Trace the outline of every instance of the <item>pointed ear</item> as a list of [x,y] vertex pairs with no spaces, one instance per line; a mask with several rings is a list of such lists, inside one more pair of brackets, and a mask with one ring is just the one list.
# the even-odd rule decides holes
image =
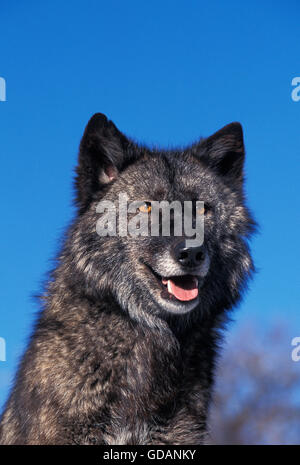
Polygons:
[[82,212],[85,210],[94,193],[106,184],[110,183],[116,178],[124,163],[126,148],[128,144],[128,140],[105,115],[97,112],[89,121],[86,127],[80,144],[78,164],[76,169],[77,177],[76,175],[75,185],[77,193],[76,198],[76,202]]
[[237,121],[224,127],[216,133],[200,142],[199,149],[199,154],[202,161],[219,175],[237,186],[241,186],[243,182],[243,172],[245,153],[244,147],[242,126]]

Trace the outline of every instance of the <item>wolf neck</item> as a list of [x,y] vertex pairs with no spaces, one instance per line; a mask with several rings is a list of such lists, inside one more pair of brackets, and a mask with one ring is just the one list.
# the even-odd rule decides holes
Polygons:
[[[215,342],[212,322],[207,322],[176,335],[169,325],[160,328],[144,326],[133,320],[108,295],[96,302],[77,291],[68,287],[62,280],[57,279],[52,282],[45,298],[45,307],[37,324],[26,355],[23,360],[15,388],[8,402],[3,419],[15,418],[14,432],[4,440],[8,443],[31,444],[159,444],[200,444],[203,438],[212,378]],[[23,417],[13,417],[21,404]],[[28,395],[28,385],[32,392],[40,395]]]
[[[53,309],[56,316],[64,325],[66,338],[71,337],[74,332],[85,342],[82,346],[77,346],[78,357],[95,364],[98,368],[96,374],[101,385],[106,371],[110,373],[115,382],[106,388],[107,392],[111,389],[115,390],[119,405],[132,403],[131,408],[139,409],[145,413],[146,406],[152,406],[152,409],[158,412],[166,406],[178,401],[179,391],[184,388],[183,383],[192,385],[200,390],[198,398],[205,403],[209,397],[215,354],[215,346],[216,332],[214,328],[216,322],[208,319],[197,325],[180,327],[175,320],[168,321],[153,319],[154,323],[152,327],[132,319],[110,295],[103,295],[101,300],[96,302],[81,295],[74,299],[74,293],[65,288],[63,297],[60,293],[54,293],[44,316],[53,314]],[[54,311],[58,304],[61,312]],[[118,385],[123,387],[118,393]],[[64,310],[60,307],[64,301]],[[123,398],[126,391],[127,398]],[[71,358],[75,355],[70,353]]]

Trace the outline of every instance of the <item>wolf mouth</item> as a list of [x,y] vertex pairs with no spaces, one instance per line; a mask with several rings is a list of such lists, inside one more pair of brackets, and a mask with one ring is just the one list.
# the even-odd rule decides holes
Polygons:
[[198,277],[194,275],[188,274],[178,276],[174,276],[164,277],[159,274],[149,265],[145,263],[146,266],[156,279],[161,289],[161,295],[164,299],[175,300],[182,302],[189,302],[193,300],[197,299],[199,291],[198,286]]

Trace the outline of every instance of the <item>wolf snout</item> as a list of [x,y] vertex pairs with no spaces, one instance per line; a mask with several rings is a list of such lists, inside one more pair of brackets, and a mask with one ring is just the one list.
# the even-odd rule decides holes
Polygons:
[[173,254],[177,262],[181,264],[183,267],[192,268],[197,268],[201,266],[205,260],[205,250],[203,245],[199,246],[187,247],[185,240],[176,244],[173,249]]

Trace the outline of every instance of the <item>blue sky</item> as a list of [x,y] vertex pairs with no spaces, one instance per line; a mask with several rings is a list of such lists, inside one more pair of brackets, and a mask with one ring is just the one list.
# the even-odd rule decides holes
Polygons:
[[[0,336],[7,340],[7,362],[0,362],[0,407],[6,397],[10,380],[29,333],[37,308],[32,298],[39,290],[57,248],[57,242],[72,217],[72,175],[76,160],[79,141],[86,123],[92,114],[99,111],[107,114],[124,132],[142,142],[156,143],[166,146],[189,143],[201,136],[207,136],[231,121],[241,121],[245,130],[247,185],[249,204],[260,226],[260,233],[253,242],[253,252],[258,272],[243,303],[235,314],[236,322],[231,329],[232,333],[250,319],[266,329],[276,321],[285,322],[291,329],[291,337],[300,336],[299,290],[299,200],[300,102],[291,100],[292,78],[300,75],[299,58],[300,29],[299,24],[300,4],[295,1],[188,1],[115,2],[85,1],[18,2],[13,0],[1,6],[1,38],[0,76],[5,78],[7,87],[7,102],[0,102],[0,125],[1,261],[2,265],[1,282]],[[290,339],[282,349],[288,360],[290,356]]]

